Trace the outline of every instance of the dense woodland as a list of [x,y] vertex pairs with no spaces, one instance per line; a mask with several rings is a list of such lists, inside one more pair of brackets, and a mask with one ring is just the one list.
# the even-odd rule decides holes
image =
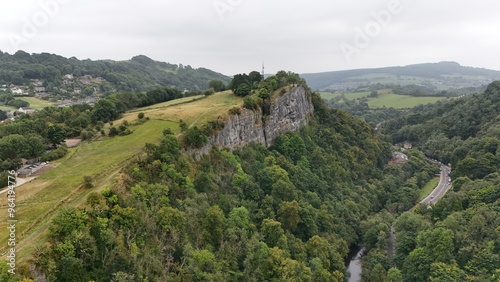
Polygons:
[[117,91],[130,91],[134,92],[145,91],[155,88],[169,86],[181,90],[197,90],[206,89],[210,80],[221,80],[227,83],[231,79],[226,76],[204,68],[195,69],[188,65],[186,66],[155,61],[143,55],[136,56],[127,61],[117,61],[105,60],[93,61],[89,59],[85,60],[79,60],[74,57],[68,59],[58,55],[46,53],[36,54],[29,54],[23,51],[18,51],[14,54],[0,52],[0,85],[29,85],[31,79],[41,80],[50,93],[64,95],[60,90],[64,88],[63,76],[69,74],[78,77],[86,75],[103,78],[108,82],[100,85],[102,92],[107,93],[112,90]]
[[[387,163],[391,158],[391,146],[365,122],[343,111],[329,109],[316,93],[312,97],[316,113],[310,125],[297,132],[280,136],[269,149],[257,144],[232,152],[216,150],[198,160],[181,153],[179,140],[167,131],[159,144],[147,144],[141,157],[123,170],[116,185],[100,193],[93,193],[87,200],[85,207],[63,209],[49,227],[50,242],[36,252],[34,262],[50,281],[310,281],[344,281],[345,263],[350,247],[362,243],[364,236],[364,222],[379,211],[397,214],[416,204],[418,191],[436,171],[436,167],[430,164],[417,152],[410,152],[410,160],[405,164]],[[26,268],[20,275],[30,276]]]
[[[347,255],[352,247],[362,245],[368,250],[363,260],[363,281],[498,281],[500,252],[499,204],[500,198],[497,151],[499,143],[495,122],[500,100],[500,82],[495,82],[481,95],[419,108],[410,114],[387,122],[383,136],[362,120],[343,111],[328,108],[318,94],[311,94],[315,110],[311,124],[294,133],[288,133],[278,137],[270,149],[257,144],[231,152],[215,149],[198,160],[181,153],[182,143],[167,130],[159,144],[146,144],[143,155],[123,169],[115,186],[89,196],[84,207],[62,209],[49,227],[49,242],[37,250],[32,263],[52,281],[344,281]],[[142,97],[169,97],[178,93],[170,89],[158,89],[156,94],[126,94],[111,96],[93,108],[46,109],[43,118],[32,119],[28,116],[18,121],[31,132],[19,134],[29,145],[61,133],[53,127],[67,128],[80,117],[92,127],[78,127],[81,133],[116,118],[100,107],[129,109],[128,105],[141,106]],[[428,162],[424,153],[452,165],[453,189],[434,208],[419,207],[413,212],[405,212],[417,204],[419,191],[439,170],[438,165]],[[409,160],[405,162],[391,161],[391,146],[387,138],[395,142],[412,141],[418,149],[407,151]],[[272,87],[271,79],[251,83],[248,75],[239,75],[238,81],[249,84],[251,93],[262,99],[260,86]],[[390,260],[387,253],[387,238],[393,223],[396,230],[396,257]],[[3,139],[17,137],[15,124],[1,127]],[[25,264],[20,267],[18,277],[0,276],[7,281],[32,276]],[[294,81],[295,75],[283,73],[283,83]],[[458,124],[456,128],[440,124],[452,120]],[[46,137],[36,136],[41,131]]]
[[[379,240],[370,250],[364,261],[363,275],[365,281],[500,281],[500,177],[498,170],[500,162],[498,121],[500,106],[500,82],[496,81],[490,84],[484,93],[465,98],[414,109],[411,114],[387,123],[386,131],[392,138],[394,142],[409,140],[430,156],[451,164],[453,189],[432,208],[418,207],[414,213],[406,212],[395,221],[397,254],[392,262],[388,259],[384,240]],[[373,219],[388,225],[390,221],[382,213]]]

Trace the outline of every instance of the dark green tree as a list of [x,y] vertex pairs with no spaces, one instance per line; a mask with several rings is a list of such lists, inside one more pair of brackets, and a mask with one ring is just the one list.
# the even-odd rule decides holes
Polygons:
[[195,126],[186,131],[184,135],[184,140],[185,144],[189,147],[197,148],[201,148],[202,147],[207,143],[208,139],[203,132]]
[[243,97],[248,95],[249,94],[251,90],[250,86],[246,83],[241,83],[237,88],[235,92],[236,95],[239,96]]
[[226,90],[226,85],[220,80],[211,80],[209,83],[209,88],[213,88],[216,92],[220,92]]

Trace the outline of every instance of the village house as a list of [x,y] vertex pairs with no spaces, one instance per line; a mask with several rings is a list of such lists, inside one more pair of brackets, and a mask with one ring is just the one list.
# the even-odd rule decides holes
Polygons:
[[409,142],[405,142],[403,146],[404,149],[407,150],[412,148],[412,144]]
[[17,86],[13,87],[10,89],[12,94],[17,95],[23,95],[25,94],[24,90],[19,87],[20,86]]
[[20,108],[19,108],[18,112],[24,114],[31,114],[35,112],[36,112],[36,110],[28,107],[22,107]]
[[41,86],[38,86],[34,87],[35,92],[39,93],[47,91],[46,90],[46,88]]
[[15,115],[15,111],[13,110],[9,111],[7,111],[6,114],[8,118],[13,118]]

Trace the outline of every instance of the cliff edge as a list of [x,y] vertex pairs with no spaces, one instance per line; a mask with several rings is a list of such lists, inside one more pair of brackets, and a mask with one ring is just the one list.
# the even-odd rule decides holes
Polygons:
[[271,98],[271,103],[268,114],[264,115],[262,109],[250,110],[245,108],[241,109],[241,113],[237,115],[233,115],[224,121],[224,128],[208,138],[207,144],[199,149],[188,150],[187,153],[195,154],[198,157],[208,153],[213,146],[220,148],[227,148],[233,150],[247,145],[253,142],[257,142],[269,147],[274,139],[279,135],[287,132],[299,130],[303,126],[308,125],[311,116],[314,110],[311,99],[311,95],[303,86],[291,86],[288,91],[282,94],[277,94]]

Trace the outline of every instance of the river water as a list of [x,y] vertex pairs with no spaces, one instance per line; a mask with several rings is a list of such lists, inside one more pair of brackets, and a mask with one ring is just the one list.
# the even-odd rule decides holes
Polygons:
[[362,267],[361,266],[361,257],[363,253],[366,250],[363,248],[358,249],[354,250],[353,254],[350,258],[350,260],[347,268],[348,282],[359,282],[361,278]]

